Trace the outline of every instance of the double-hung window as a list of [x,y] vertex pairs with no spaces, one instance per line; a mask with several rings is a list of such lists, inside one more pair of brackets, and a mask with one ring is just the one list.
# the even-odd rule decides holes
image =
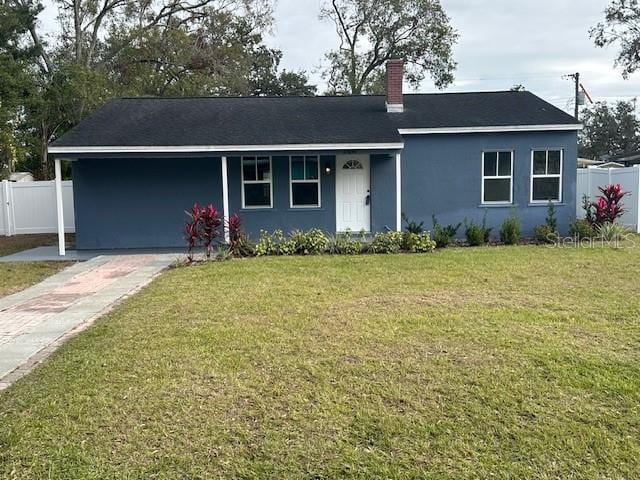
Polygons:
[[243,208],[272,208],[272,169],[271,158],[268,156],[244,156],[242,159],[242,194]]
[[305,156],[290,156],[290,204],[291,208],[307,208],[320,207],[320,187],[319,156],[310,155]]
[[535,203],[550,202],[548,201],[560,202],[562,195],[562,174],[563,150],[556,149],[554,150],[533,150],[532,155],[531,178],[531,202]]
[[485,151],[483,154],[483,163],[482,167],[483,171],[482,184],[482,204],[501,204],[512,203],[513,191],[513,151]]

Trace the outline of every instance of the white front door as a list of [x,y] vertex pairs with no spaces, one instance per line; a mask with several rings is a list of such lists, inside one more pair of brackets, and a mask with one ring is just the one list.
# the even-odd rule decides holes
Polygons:
[[336,229],[340,232],[348,230],[355,232],[363,230],[370,232],[370,160],[369,155],[337,155],[336,160]]

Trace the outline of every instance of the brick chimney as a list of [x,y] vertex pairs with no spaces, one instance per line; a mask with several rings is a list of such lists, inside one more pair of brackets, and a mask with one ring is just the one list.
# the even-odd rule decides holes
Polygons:
[[403,65],[404,63],[402,59],[392,59],[386,62],[386,102],[387,112],[392,113],[399,113],[403,112]]

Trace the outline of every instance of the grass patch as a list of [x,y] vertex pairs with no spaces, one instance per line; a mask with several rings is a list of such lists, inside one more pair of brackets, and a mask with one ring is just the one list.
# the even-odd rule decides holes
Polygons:
[[70,265],[70,262],[18,262],[14,263],[0,263],[0,297],[8,295],[24,289],[43,280]]
[[0,395],[0,476],[23,478],[407,478],[632,478],[640,469],[640,297],[637,292],[640,250],[603,248],[577,250],[526,246],[452,249],[425,255],[265,258],[210,264],[172,270],[55,353],[45,364]]
[[[28,235],[17,235],[9,237],[0,236],[0,256],[6,256],[11,254],[41,246],[56,245],[58,240],[57,238],[57,234],[32,234]],[[74,235],[67,234],[67,239],[71,239],[73,242]]]

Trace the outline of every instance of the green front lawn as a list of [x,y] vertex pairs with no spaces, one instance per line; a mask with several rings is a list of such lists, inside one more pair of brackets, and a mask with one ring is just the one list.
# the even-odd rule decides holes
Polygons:
[[0,395],[0,477],[15,478],[421,478],[633,478],[640,470],[640,249],[565,250],[528,246],[454,249],[423,255],[250,259],[171,270],[84,333],[70,341],[37,370]]
[[[9,237],[0,236],[0,256],[5,256],[25,250],[31,249],[37,247],[57,244],[57,234],[31,234],[29,235],[17,235]],[[67,237],[73,239],[74,235],[67,235]]]
[[0,263],[0,297],[14,293],[39,282],[70,265],[70,262],[17,262],[15,263]]
[[[68,266],[69,262],[17,262],[13,263],[0,263],[0,297],[14,293],[41,281],[51,275]],[[31,235],[17,235],[9,237],[0,236],[0,256],[5,256],[22,251],[45,245],[54,245],[57,241],[57,235],[53,234],[35,234]],[[73,235],[69,236],[73,239]]]

